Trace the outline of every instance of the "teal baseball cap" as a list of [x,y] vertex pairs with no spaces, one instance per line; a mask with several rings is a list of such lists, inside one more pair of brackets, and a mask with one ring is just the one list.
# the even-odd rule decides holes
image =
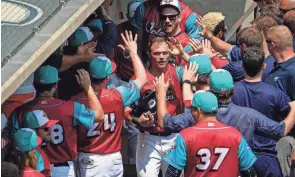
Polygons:
[[218,103],[217,98],[213,93],[204,91],[198,91],[196,92],[195,93],[192,101],[192,105],[193,107],[201,109],[204,112],[209,113],[213,113],[217,112],[218,107]]
[[218,92],[231,91],[233,89],[234,85],[233,79],[230,73],[227,71],[223,69],[216,69],[209,75],[210,83],[210,88],[215,91]]
[[138,6],[145,1],[143,0],[133,0],[127,4],[127,16],[128,18],[132,18],[134,15]]
[[34,149],[40,145],[41,145],[42,141],[43,140],[39,137],[37,135],[35,131],[29,128],[22,128],[18,130],[17,131],[14,135],[14,141],[17,149],[23,152],[25,152],[30,151]]
[[198,54],[194,54],[196,55],[192,55],[189,59],[188,62],[190,63],[194,63],[198,64],[198,69],[197,74],[210,74],[208,73],[212,72],[212,68],[211,61],[208,55],[200,54],[202,55]]
[[166,14],[173,15],[178,15],[182,12],[181,11],[179,0],[161,0],[160,7],[160,14],[163,15],[168,15]]
[[34,82],[41,84],[50,84],[58,82],[58,70],[54,67],[48,65],[46,66],[42,66],[37,69],[34,74]]
[[48,117],[44,111],[40,110],[36,110],[29,112],[24,115],[23,122],[23,127],[26,128],[36,129],[37,128],[49,128],[54,125],[59,121],[57,120],[49,120]]
[[102,20],[98,19],[94,19],[94,20],[89,21],[86,26],[89,26],[97,28],[102,32],[103,32],[103,25]]
[[90,41],[94,38],[94,36],[90,29],[88,27],[82,26],[84,27],[79,27],[70,37],[68,40],[69,45],[72,46],[76,47],[83,43],[85,44],[86,43]]
[[106,57],[97,56],[90,62],[89,66],[89,70],[90,76],[95,78],[97,79],[101,79],[105,78],[109,76],[114,72],[115,72],[116,68],[116,64],[110,60]]

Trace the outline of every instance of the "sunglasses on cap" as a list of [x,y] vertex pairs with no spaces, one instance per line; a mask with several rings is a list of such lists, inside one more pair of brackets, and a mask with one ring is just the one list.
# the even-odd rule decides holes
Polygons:
[[176,20],[176,19],[178,15],[160,15],[160,20],[162,20],[162,21],[167,19],[167,18],[171,21]]

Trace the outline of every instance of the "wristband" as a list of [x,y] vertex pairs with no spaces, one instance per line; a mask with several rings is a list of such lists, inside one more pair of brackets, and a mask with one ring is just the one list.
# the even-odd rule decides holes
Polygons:
[[190,85],[192,85],[192,82],[189,80],[185,80],[182,82]]

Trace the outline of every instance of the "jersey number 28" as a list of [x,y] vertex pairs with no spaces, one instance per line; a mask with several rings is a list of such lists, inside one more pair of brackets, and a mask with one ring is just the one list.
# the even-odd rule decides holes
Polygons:
[[[105,114],[104,117],[104,124],[103,122],[104,131],[108,131],[108,129],[111,133],[115,131],[116,126],[115,117],[115,113],[108,113],[110,114]],[[89,130],[87,133],[87,137],[89,138],[90,137],[94,137],[99,136],[101,132],[98,127],[99,127],[99,123],[95,123]]]
[[[196,166],[196,170],[199,170],[204,171],[208,169],[210,165],[211,159],[211,153],[210,149],[206,148],[202,148],[201,150],[200,148],[196,155],[198,157],[200,157],[201,161],[201,163]],[[218,154],[218,158],[213,167],[212,170],[217,171],[226,157],[229,151],[229,148],[215,148],[214,151],[214,155],[217,156]]]

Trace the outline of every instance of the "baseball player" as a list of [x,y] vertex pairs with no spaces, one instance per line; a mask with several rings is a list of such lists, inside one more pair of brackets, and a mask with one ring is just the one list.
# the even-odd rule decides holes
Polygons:
[[[167,92],[167,102],[168,112],[173,115],[183,112],[183,106],[181,90],[181,83],[182,73],[183,69],[179,67],[168,65],[168,58],[170,54],[168,50],[168,45],[164,37],[156,37],[150,42],[148,50],[148,54],[150,58],[151,64],[151,68],[146,68],[146,72],[148,81],[141,90],[141,95],[149,91],[155,91],[153,84],[153,82],[157,76],[164,74],[166,82],[168,79],[172,85]],[[175,134],[167,133],[160,129],[156,126],[152,126],[148,127],[138,126],[140,133],[139,132],[137,139],[136,160],[136,164],[138,176],[157,176],[161,167],[163,172],[165,170],[165,166],[161,164],[161,159],[165,152],[170,149],[174,142]],[[145,117],[147,118],[154,119],[151,117]],[[135,123],[138,120],[134,120]]]
[[[105,115],[104,121],[99,123],[95,123],[89,131],[83,127],[79,127],[78,144],[78,148],[79,152],[78,161],[81,172],[81,176],[85,177],[92,176],[112,176],[114,177],[123,176],[123,167],[121,153],[120,154],[121,146],[121,132],[124,119],[124,108],[138,100],[140,96],[140,90],[147,80],[146,73],[144,72],[144,67],[137,53],[137,34],[133,40],[132,33],[126,31],[125,36],[121,34],[124,44],[120,46],[129,52],[134,69],[136,79],[132,81],[131,79],[128,84],[107,90],[106,85],[109,81],[109,77],[115,70],[114,64],[109,60],[105,60],[102,58],[97,57],[90,62],[89,69],[93,87],[97,96],[102,104]],[[87,95],[84,93],[80,93],[72,98],[72,100],[88,105]]]
[[210,92],[200,91],[195,93],[192,102],[192,109],[191,111],[194,118],[197,123],[192,127],[182,130],[176,139],[176,146],[162,159],[170,165],[166,173],[166,177],[179,177],[182,171],[184,170],[184,177],[195,177],[199,176],[214,177],[220,176],[229,177],[238,177],[240,172],[242,176],[256,176],[255,171],[252,166],[256,160],[256,157],[239,131],[234,128],[217,121],[216,116],[218,106],[218,102],[216,96]]
[[54,68],[50,66],[42,66],[36,71],[34,80],[37,93],[36,99],[18,108],[13,114],[12,120],[15,128],[21,127],[22,119],[27,112],[38,110],[42,110],[48,115],[49,119],[59,120],[59,122],[50,128],[51,140],[50,142],[45,144],[42,148],[48,157],[51,164],[52,174],[53,177],[60,177],[75,176],[73,161],[76,157],[77,153],[77,125],[83,125],[89,129],[93,126],[94,122],[103,121],[104,119],[104,114],[101,105],[96,96],[91,86],[91,83],[89,75],[85,70],[77,70],[78,74],[76,77],[78,82],[87,94],[89,101],[89,107],[92,109],[88,109],[83,105],[76,102],[69,101],[65,101],[53,98],[53,94],[57,88],[58,76],[58,71]]
[[[41,110],[35,110],[25,114],[23,120],[22,124],[22,128],[29,128],[35,130],[37,135],[42,138],[43,143],[47,143],[51,141],[50,127],[55,126],[58,122],[58,120],[49,120],[45,112]],[[38,158],[43,161],[36,169],[40,172],[47,177],[51,177],[51,169],[50,162],[47,156],[40,146],[39,146],[35,148],[35,153]]]
[[[183,51],[187,53],[193,50],[189,44],[190,40],[191,37],[181,30],[180,26],[181,22],[181,17],[180,4],[178,0],[174,0],[172,1],[161,1],[160,6],[159,12],[160,14],[160,19],[163,27],[163,31],[164,31],[167,37],[171,37],[175,38],[176,41],[184,47]],[[174,61],[175,65],[180,65],[181,63],[186,66],[187,62],[184,57],[176,56]]]

